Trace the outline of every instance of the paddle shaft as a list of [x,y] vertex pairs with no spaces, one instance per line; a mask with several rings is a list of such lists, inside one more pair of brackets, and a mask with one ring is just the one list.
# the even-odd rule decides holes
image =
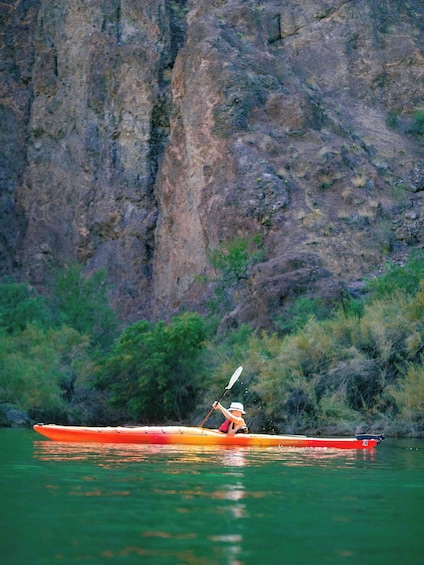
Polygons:
[[[200,425],[201,429],[202,428],[213,412],[215,410],[214,407],[212,407],[209,412]],[[217,402],[220,403],[220,402],[223,398],[227,392],[227,389],[226,389],[218,400]]]
[[[242,367],[239,367],[234,373],[231,378],[229,383],[220,397],[217,402],[220,403],[228,391],[229,390],[231,389],[234,384],[238,379],[242,371]],[[213,412],[214,411],[214,407],[212,407],[209,412],[206,416],[201,423],[199,427],[202,428]]]

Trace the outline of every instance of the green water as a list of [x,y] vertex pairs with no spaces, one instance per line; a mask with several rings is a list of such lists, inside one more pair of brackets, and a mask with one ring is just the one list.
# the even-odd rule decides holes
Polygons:
[[230,449],[157,446],[114,446],[63,444],[42,439],[31,430],[0,430],[0,556],[5,565],[105,564],[202,565],[245,565],[396,564],[421,565],[424,561],[424,441],[387,440],[372,452],[273,448],[264,450],[239,448]]

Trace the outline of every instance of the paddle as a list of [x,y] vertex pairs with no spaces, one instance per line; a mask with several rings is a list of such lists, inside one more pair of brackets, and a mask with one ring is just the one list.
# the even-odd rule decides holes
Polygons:
[[[233,374],[227,386],[217,402],[219,403],[223,398],[226,394],[232,387],[238,379],[244,367],[240,366]],[[199,427],[202,428],[214,410],[213,406],[207,415],[201,423]]]

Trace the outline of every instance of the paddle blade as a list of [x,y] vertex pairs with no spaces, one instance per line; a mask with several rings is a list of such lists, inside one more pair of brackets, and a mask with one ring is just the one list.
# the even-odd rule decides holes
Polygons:
[[230,390],[235,383],[238,379],[243,369],[243,368],[241,365],[233,374],[230,380],[228,386],[227,384],[226,390]]

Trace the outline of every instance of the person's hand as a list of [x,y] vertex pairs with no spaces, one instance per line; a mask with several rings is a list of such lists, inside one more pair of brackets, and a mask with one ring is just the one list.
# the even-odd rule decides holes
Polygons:
[[217,409],[218,407],[218,403],[219,405],[218,401],[215,401],[212,406],[213,406],[214,409]]

